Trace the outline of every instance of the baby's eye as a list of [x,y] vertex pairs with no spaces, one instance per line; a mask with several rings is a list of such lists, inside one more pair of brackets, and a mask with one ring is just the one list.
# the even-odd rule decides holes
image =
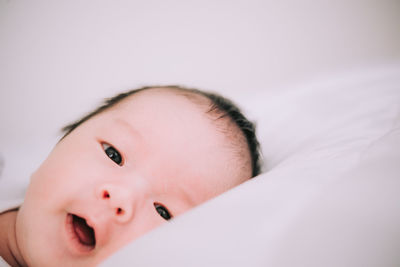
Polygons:
[[122,165],[122,158],[119,152],[113,147],[105,143],[102,143],[103,148],[108,157],[116,163],[116,164],[121,165]]
[[160,216],[166,220],[172,219],[170,218],[172,217],[167,209],[167,207],[166,209],[163,205],[156,203],[154,203],[154,206],[156,210],[159,214]]

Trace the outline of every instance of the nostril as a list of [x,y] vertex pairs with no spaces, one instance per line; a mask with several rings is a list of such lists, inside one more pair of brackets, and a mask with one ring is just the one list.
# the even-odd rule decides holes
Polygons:
[[125,213],[123,209],[121,208],[117,208],[116,210],[116,214],[119,215],[123,215]]
[[108,191],[104,190],[102,195],[103,199],[107,199],[110,198],[110,195]]

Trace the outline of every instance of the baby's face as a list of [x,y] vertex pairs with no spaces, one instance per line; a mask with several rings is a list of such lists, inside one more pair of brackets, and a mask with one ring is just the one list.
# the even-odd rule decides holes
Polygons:
[[58,144],[32,177],[25,201],[17,216],[17,241],[22,254],[29,266],[57,266],[61,263],[66,266],[91,266],[97,264],[124,245],[163,223],[170,217],[177,216],[191,208],[237,185],[250,178],[251,169],[235,169],[235,157],[226,138],[198,105],[181,96],[168,92],[153,89],[136,94],[120,103],[116,106],[94,117],[77,128]]

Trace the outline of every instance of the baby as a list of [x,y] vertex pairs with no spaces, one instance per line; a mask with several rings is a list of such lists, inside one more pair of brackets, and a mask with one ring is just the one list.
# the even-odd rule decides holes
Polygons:
[[118,249],[163,223],[259,174],[259,147],[256,139],[254,127],[229,100],[215,94],[174,86],[146,87],[118,95],[82,119],[64,128],[65,134],[38,170],[33,173],[23,204],[18,210],[3,212],[0,216],[0,254],[11,266],[95,266]]

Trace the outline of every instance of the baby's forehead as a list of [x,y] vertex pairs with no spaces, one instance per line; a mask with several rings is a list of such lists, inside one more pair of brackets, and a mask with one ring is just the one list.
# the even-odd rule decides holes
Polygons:
[[194,135],[198,132],[201,132],[209,137],[215,136],[222,140],[222,134],[214,124],[214,123],[207,113],[209,103],[199,103],[204,100],[194,100],[194,98],[179,94],[174,91],[154,88],[143,91],[126,97],[104,114],[106,119],[102,122],[99,117],[99,123],[106,123],[110,121],[125,121],[134,128],[138,128],[145,134],[149,134],[155,138],[163,134],[166,138],[170,135],[179,135],[183,138],[189,138],[184,135]]
[[198,93],[181,90],[178,88],[155,88],[144,90],[129,96],[116,105],[115,110],[116,113],[129,110],[134,117],[138,117],[147,120],[151,120],[153,116],[164,118],[166,122],[178,121],[189,126],[196,124],[202,124],[210,126],[214,129],[216,134],[224,135],[233,146],[238,146],[238,139],[244,141],[242,132],[237,124],[222,110],[210,99],[205,96]]
[[[121,107],[132,108],[132,112],[143,112],[142,119],[147,120],[149,115],[157,114],[164,117],[166,121],[178,121],[184,124],[188,127],[195,127],[195,124],[207,125],[209,131],[220,137],[220,142],[214,149],[225,149],[230,150],[233,155],[233,160],[244,169],[251,169],[251,164],[250,153],[246,138],[237,124],[222,110],[210,99],[203,95],[192,92],[183,91],[178,89],[152,88],[130,96],[121,103]],[[151,111],[147,115],[146,110]],[[198,131],[204,130],[199,127]]]
[[152,88],[131,95],[122,100],[109,110],[119,116],[128,116],[136,120],[150,120],[159,121],[158,118],[163,118],[165,122],[170,122],[172,127],[177,120],[184,124],[198,124],[209,125],[219,132],[226,132],[222,128],[228,125],[228,120],[218,119],[220,115],[213,107],[212,101],[204,96],[189,92],[182,92],[178,90],[159,88]]

